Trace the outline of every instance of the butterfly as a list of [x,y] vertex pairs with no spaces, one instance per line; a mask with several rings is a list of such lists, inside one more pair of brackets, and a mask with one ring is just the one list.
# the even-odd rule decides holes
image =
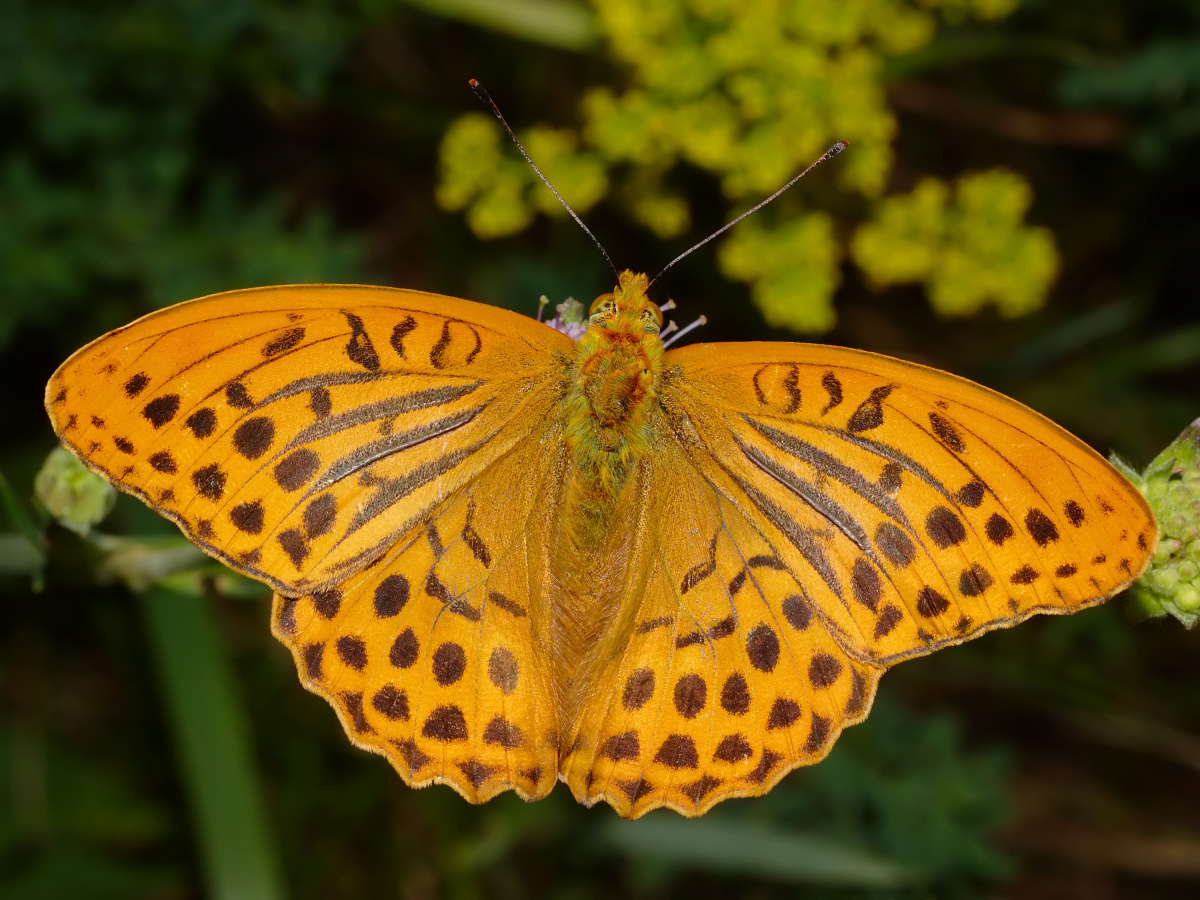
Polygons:
[[274,287],[215,294],[151,314],[78,350],[51,378],[45,397],[59,439],[96,471],[169,518],[211,556],[273,587],[272,632],[291,650],[304,685],[330,702],[354,744],[385,756],[409,785],[447,784],[473,803],[511,789],[527,801],[542,798],[561,779],[584,805],[604,800],[627,818],[664,806],[693,817],[728,797],[762,795],[791,770],[823,759],[843,729],[865,718],[886,668],[1040,613],[1070,613],[1111,598],[1142,574],[1158,541],[1156,520],[1136,489],[1084,443],[1012,399],[953,375],[863,351],[798,343],[703,343],[663,350],[661,309],[648,298],[646,277],[625,271],[612,293],[598,297],[579,340],[525,316],[460,299],[402,289],[325,285]]

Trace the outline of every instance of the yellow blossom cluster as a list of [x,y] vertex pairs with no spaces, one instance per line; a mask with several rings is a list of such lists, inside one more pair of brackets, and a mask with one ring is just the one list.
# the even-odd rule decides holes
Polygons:
[[993,302],[1001,314],[1012,318],[1038,309],[1057,272],[1058,258],[1053,235],[1046,229],[1023,226],[1022,221],[1033,195],[1025,181],[1010,171],[994,170],[961,177],[953,190],[933,177],[922,180],[910,194],[888,197],[880,203],[874,221],[860,226],[851,243],[851,257],[875,285],[884,286],[900,282],[924,282],[931,303],[941,315],[972,315],[988,302]]
[[[692,224],[688,199],[667,186],[667,173],[680,162],[714,173],[734,208],[771,192],[841,138],[853,146],[832,168],[839,187],[873,202],[884,193],[891,170],[896,120],[886,101],[882,73],[885,58],[918,50],[933,40],[939,13],[949,19],[1002,17],[1018,0],[803,0],[593,0],[597,28],[628,75],[621,89],[598,87],[583,96],[580,132],[538,126],[520,134],[531,156],[578,213],[609,196],[632,218],[662,239],[683,234]],[[761,222],[736,228],[719,258],[724,274],[751,284],[753,298],[771,323],[807,333],[828,330],[836,322],[832,302],[843,254],[826,215],[806,215],[770,228]],[[504,147],[499,125],[485,114],[471,114],[454,123],[443,140],[438,200],[445,209],[465,211],[470,226],[481,238],[496,238],[524,229],[538,211],[556,215],[561,208],[531,170]],[[1023,233],[1019,218],[1010,224],[1010,250],[988,258],[991,281],[981,292],[969,285],[971,271],[983,271],[969,255],[988,241],[920,245],[920,228],[902,231],[918,255],[937,255],[938,265],[912,261],[939,309],[970,311],[980,297],[994,298],[1009,312],[1038,305],[1049,281],[1033,279],[1022,300],[1013,284],[1029,275],[1019,269],[1035,258],[1052,275],[1054,267],[1053,244],[1040,232]],[[853,257],[879,285],[899,280],[878,267],[882,256],[871,241],[889,232],[882,218],[864,225]],[[989,225],[972,223],[971,214],[991,214],[966,198],[962,185],[953,211],[957,227],[987,234]],[[957,252],[965,255],[964,277],[953,275]],[[931,241],[942,233],[944,224],[929,223]],[[881,201],[878,216],[896,208],[891,200]]]

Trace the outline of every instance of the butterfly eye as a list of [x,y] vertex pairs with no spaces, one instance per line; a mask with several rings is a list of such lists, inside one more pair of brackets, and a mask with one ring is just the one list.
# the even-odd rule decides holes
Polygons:
[[659,306],[651,302],[648,302],[646,311],[656,324],[656,325],[660,330],[664,322],[662,312]]
[[589,310],[589,316],[594,315],[599,312],[611,309],[613,305],[614,297],[613,293],[608,293],[598,296],[593,302]]

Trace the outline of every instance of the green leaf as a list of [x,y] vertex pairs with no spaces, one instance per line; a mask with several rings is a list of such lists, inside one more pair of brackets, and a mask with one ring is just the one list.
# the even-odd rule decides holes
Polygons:
[[714,816],[694,821],[682,820],[672,814],[653,814],[634,823],[614,822],[600,831],[600,838],[610,846],[626,854],[713,872],[748,875],[788,882],[833,884],[868,888],[895,888],[909,884],[916,878],[910,870],[880,856],[811,834],[773,829],[756,824],[724,820]]
[[249,899],[274,900],[285,896],[280,867],[265,814],[246,723],[206,598],[153,588],[139,595],[149,640],[161,675],[164,705],[172,730],[199,841],[209,896],[221,900]]

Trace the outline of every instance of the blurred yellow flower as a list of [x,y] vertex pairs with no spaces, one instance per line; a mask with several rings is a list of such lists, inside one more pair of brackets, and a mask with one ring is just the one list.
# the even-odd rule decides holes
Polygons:
[[[774,190],[840,138],[849,141],[854,149],[840,158],[832,176],[842,189],[872,200],[882,195],[891,172],[896,120],[886,101],[882,72],[886,57],[918,50],[932,41],[939,17],[994,19],[1009,14],[1019,0],[757,0],[594,0],[597,26],[611,55],[626,67],[625,88],[598,87],[584,94],[580,132],[539,126],[526,132],[529,154],[578,212],[609,195],[609,171],[622,166],[622,188],[611,195],[630,217],[662,239],[683,233],[692,219],[687,199],[664,186],[667,173],[680,162],[714,174],[728,199],[739,206]],[[908,197],[884,200],[874,221],[858,230],[852,256],[876,284],[923,280],[938,311],[966,315],[990,300],[1008,315],[1039,306],[1057,266],[1053,240],[1045,231],[1020,226],[1029,191],[1016,175],[1002,185],[992,174],[980,183],[963,178],[953,201],[938,182],[925,182]],[[835,321],[832,303],[841,255],[828,219],[811,215],[772,231],[762,222],[739,226],[719,258],[723,273],[752,284],[752,295],[769,322],[798,331],[826,331]],[[482,238],[501,237],[527,227],[536,212],[559,215],[561,208],[531,170],[501,150],[499,125],[484,114],[471,114],[454,122],[443,141],[438,202],[448,210],[465,210],[470,227]]]
[[1023,178],[1006,170],[992,170],[959,178],[952,198],[949,186],[933,178],[922,180],[910,194],[890,197],[878,204],[874,220],[859,227],[851,242],[851,256],[872,282],[880,287],[903,282],[924,282],[933,307],[942,315],[971,315],[991,301],[1002,315],[1014,317],[1040,308],[1059,267],[1054,237],[1047,229],[1025,226],[1022,221],[1033,195]]

